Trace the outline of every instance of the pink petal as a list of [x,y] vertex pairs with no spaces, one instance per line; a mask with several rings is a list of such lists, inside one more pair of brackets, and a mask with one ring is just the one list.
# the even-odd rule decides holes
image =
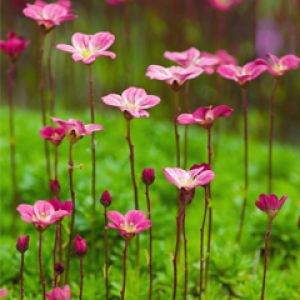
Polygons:
[[37,201],[36,201],[33,207],[35,215],[39,215],[43,214],[47,216],[50,215],[51,215],[55,212],[54,207],[47,201],[43,200],[39,200]]
[[73,53],[77,50],[74,47],[66,44],[59,44],[55,46],[57,47],[56,48],[59,50],[71,53]]
[[200,121],[204,121],[206,117],[206,113],[210,110],[210,107],[201,107],[197,109],[192,113],[194,114],[192,114],[195,119],[197,119],[198,123]]
[[120,213],[116,211],[111,211],[107,213],[107,215],[108,219],[116,225],[118,226],[123,223],[124,225],[125,221],[125,217]]
[[151,79],[163,80],[167,80],[171,78],[172,78],[172,74],[168,68],[165,68],[161,66],[157,65],[150,65],[147,69],[146,76],[150,78]]
[[85,131],[86,129],[87,134],[91,134],[92,132],[99,131],[103,131],[104,129],[105,128],[101,125],[95,124],[86,124],[88,125],[84,125]]
[[34,214],[34,210],[32,205],[22,204],[17,207],[17,211],[20,213],[21,217],[22,220],[26,222],[32,222],[32,217]]
[[92,36],[91,41],[90,39],[89,45],[91,48],[92,49],[96,51],[99,50],[103,51],[108,49],[114,42],[115,40],[115,36],[109,32],[99,32]]
[[122,99],[120,95],[116,94],[110,94],[101,98],[104,103],[111,106],[120,107],[122,106]]
[[156,96],[152,95],[148,95],[142,98],[137,100],[137,104],[139,105],[141,109],[147,109],[152,107],[155,106],[160,103],[160,98]]
[[218,66],[217,73],[226,79],[235,80],[237,72],[240,70],[240,67],[233,65],[223,65],[219,67]]
[[163,172],[169,182],[178,187],[179,189],[182,188],[182,178],[186,178],[184,177],[188,176],[188,172],[179,168],[165,168],[164,167]]
[[300,62],[300,58],[294,55],[284,55],[280,60],[280,64],[287,66],[290,69],[297,69],[299,66]]
[[138,224],[146,220],[146,215],[143,211],[137,210],[129,210],[125,216],[125,219],[128,224],[132,223],[134,224]]
[[177,122],[182,125],[187,125],[197,123],[197,122],[193,116],[192,114],[182,114],[177,117]]
[[209,183],[214,179],[215,175],[213,171],[209,170],[204,170],[206,171],[200,172],[202,173],[197,176],[197,184],[194,186],[200,186],[198,185],[202,186],[205,185]]
[[138,224],[137,223],[136,229],[136,233],[139,233],[151,227],[152,225],[151,221],[149,220],[145,220],[143,221]]
[[141,98],[145,97],[147,94],[144,89],[140,88],[132,87],[130,87],[123,91],[122,95],[122,99],[127,102],[130,103],[135,104]]
[[92,35],[88,35],[80,33],[77,33],[73,34],[71,39],[72,41],[72,45],[80,52],[81,52],[85,49],[88,49],[90,39],[92,38]]
[[232,109],[226,105],[221,105],[214,107],[212,110],[212,111],[214,118],[223,117],[227,117],[231,115],[233,111],[233,109]]

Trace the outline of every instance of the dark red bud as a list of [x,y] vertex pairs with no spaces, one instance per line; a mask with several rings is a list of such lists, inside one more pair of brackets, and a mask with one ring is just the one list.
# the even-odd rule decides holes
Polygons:
[[143,171],[142,176],[142,180],[145,185],[150,185],[154,182],[155,178],[155,170],[152,168],[145,168]]
[[29,236],[19,236],[17,241],[16,248],[19,252],[23,254],[24,253],[26,252],[29,246],[29,242],[30,238]]
[[100,198],[100,202],[104,207],[108,207],[110,206],[112,201],[112,197],[109,191],[107,190],[105,190],[102,194]]

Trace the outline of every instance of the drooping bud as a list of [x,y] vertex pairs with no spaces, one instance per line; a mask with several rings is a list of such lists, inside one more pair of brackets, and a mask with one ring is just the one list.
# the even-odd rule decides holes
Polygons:
[[60,192],[60,185],[58,180],[50,180],[50,189],[52,194],[54,195],[58,195]]
[[75,238],[74,243],[75,252],[77,256],[82,257],[86,254],[87,250],[87,247],[86,240],[81,237],[81,236],[77,234]]
[[152,168],[145,168],[143,171],[142,176],[142,180],[145,185],[150,185],[154,182],[155,178],[155,170]]
[[100,203],[105,207],[109,207],[112,201],[112,197],[109,191],[107,190],[105,190],[102,194],[100,198]]
[[20,253],[24,254],[27,250],[29,246],[29,242],[30,238],[29,236],[19,236],[17,241],[16,248]]
[[194,197],[195,193],[195,189],[189,190],[181,189],[180,192],[180,200],[183,204],[187,205],[191,203]]
[[61,262],[57,262],[56,264],[55,262],[54,270],[56,275],[61,275],[64,271],[64,264]]

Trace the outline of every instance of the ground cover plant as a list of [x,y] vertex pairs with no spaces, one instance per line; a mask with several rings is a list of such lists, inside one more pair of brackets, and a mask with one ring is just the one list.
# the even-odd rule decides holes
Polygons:
[[[143,1],[63,1],[38,1],[13,1],[6,7],[7,15],[3,21],[8,37],[0,41],[4,74],[2,82],[1,129],[0,141],[1,155],[1,241],[0,254],[1,266],[0,297],[11,299],[238,299],[300,299],[300,245],[299,176],[298,122],[291,117],[298,110],[300,57],[297,45],[283,44],[285,24],[259,22],[270,7],[274,17],[284,16],[293,23],[294,12],[284,13],[279,5],[270,5],[268,0],[252,5],[252,1],[169,1],[162,3]],[[247,34],[247,25],[231,35],[230,16],[254,17],[255,39]],[[217,15],[201,22],[193,9],[200,8]],[[216,24],[213,34],[206,24]],[[289,7],[299,8],[295,0]],[[287,138],[279,138],[282,131]],[[25,32],[22,25],[31,29]]]

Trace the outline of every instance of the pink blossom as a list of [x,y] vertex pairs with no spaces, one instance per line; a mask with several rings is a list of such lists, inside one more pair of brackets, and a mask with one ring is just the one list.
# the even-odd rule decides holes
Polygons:
[[56,3],[51,3],[49,4],[44,1],[37,0],[34,4],[27,4],[23,10],[23,14],[27,17],[32,19],[47,32],[54,28],[54,27],[59,25],[63,22],[73,20],[77,17],[70,11],[71,6],[71,2],[66,0],[57,1]]
[[165,67],[157,65],[150,65],[147,70],[146,74],[150,79],[161,80],[165,81],[168,84],[175,90],[178,90],[187,80],[195,78],[203,73],[204,71],[203,69],[198,67],[194,67],[184,68],[179,66]]
[[1,289],[0,290],[0,298],[4,298],[8,296],[8,290],[5,288]]
[[106,0],[107,4],[112,5],[118,5],[126,2],[126,0]]
[[66,211],[70,213],[71,213],[73,208],[73,204],[72,201],[65,201],[63,202],[58,199],[51,199],[53,200],[49,200],[49,202],[53,207],[56,210],[54,211],[59,211],[61,210]]
[[107,50],[115,41],[115,36],[109,32],[99,32],[93,35],[78,33],[73,34],[72,39],[72,45],[63,44],[59,44],[55,47],[58,49],[67,52],[72,53],[72,57],[75,62],[79,62],[80,61],[86,64],[90,64],[94,62],[97,57],[106,56],[115,59],[116,55],[115,53]]
[[191,114],[182,114],[177,117],[177,122],[182,125],[197,124],[198,124],[206,128],[210,128],[213,124],[215,120],[221,117],[227,117],[231,115],[233,111],[234,110],[230,108],[226,105],[218,105],[220,106],[212,107],[214,106],[201,107],[197,109]]
[[112,211],[106,214],[108,218],[111,222],[106,226],[109,228],[115,229],[119,231],[122,236],[127,239],[132,238],[134,235],[139,233],[151,227],[152,226],[151,221],[146,219],[146,215],[143,211],[135,210],[129,210],[125,216],[120,213],[116,211]]
[[28,250],[30,237],[28,236],[19,236],[17,241],[16,248],[19,252],[23,254]]
[[71,215],[68,211],[62,210],[55,211],[54,207],[47,201],[43,200],[37,200],[34,205],[22,204],[17,207],[17,211],[20,213],[22,221],[33,223],[35,227],[39,230],[44,230],[50,225],[58,221],[65,216]]
[[7,40],[0,40],[0,48],[6,55],[10,57],[11,60],[15,61],[19,56],[27,47],[30,43],[30,41],[25,40],[22,36],[18,36],[16,33],[12,32],[8,32],[7,35]]
[[102,101],[106,104],[112,106],[118,107],[122,112],[128,112],[131,116],[136,118],[147,117],[150,115],[146,110],[160,103],[160,98],[156,96],[152,95],[148,95],[144,89],[140,88],[132,87],[128,87],[121,95],[115,94],[110,94],[106,96],[102,97]]
[[229,65],[221,65],[217,70],[218,74],[227,79],[228,79],[232,80],[236,82],[241,86],[243,86],[248,83],[252,81],[262,74],[264,72],[268,69],[267,68],[266,66],[261,64],[257,64],[256,61],[252,61],[254,62],[250,62],[243,66]]
[[208,184],[209,183],[214,179],[215,175],[213,171],[207,169],[203,166],[198,167],[200,168],[196,168],[189,170],[185,170],[178,168],[164,168],[163,171],[168,181],[174,185],[179,189],[183,189],[189,191],[194,189],[199,186],[203,186]]
[[96,131],[100,131],[104,130],[103,126],[102,125],[92,124],[84,125],[81,120],[69,119],[66,121],[53,117],[51,119],[65,130],[65,133],[67,137],[71,143],[75,143],[81,138],[86,135],[89,135]]
[[261,64],[266,66],[268,71],[272,76],[279,77],[283,75],[287,72],[291,70],[299,68],[300,62],[300,58],[296,56],[291,54],[283,56],[280,58],[272,54],[267,54],[268,60],[269,61],[267,61],[263,59],[257,59],[256,62],[257,64]]
[[227,11],[228,10],[234,6],[240,3],[240,0],[210,0],[210,4],[216,9],[223,11]]
[[46,295],[47,299],[52,300],[71,300],[71,294],[70,289],[68,285],[66,285],[62,288],[58,287],[55,288],[51,291],[46,293]]
[[45,140],[49,140],[53,145],[58,146],[64,138],[65,137],[65,133],[64,128],[60,127],[57,128],[49,126],[46,126],[40,130],[40,134]]
[[87,250],[87,245],[86,240],[82,238],[79,234],[77,234],[74,241],[74,246],[75,252],[77,256],[82,257],[86,254]]
[[270,217],[275,217],[280,209],[282,207],[286,200],[288,196],[287,195],[283,195],[279,200],[277,195],[271,194],[272,195],[261,194],[259,197],[259,198],[255,203],[258,208],[262,211],[267,213]]

